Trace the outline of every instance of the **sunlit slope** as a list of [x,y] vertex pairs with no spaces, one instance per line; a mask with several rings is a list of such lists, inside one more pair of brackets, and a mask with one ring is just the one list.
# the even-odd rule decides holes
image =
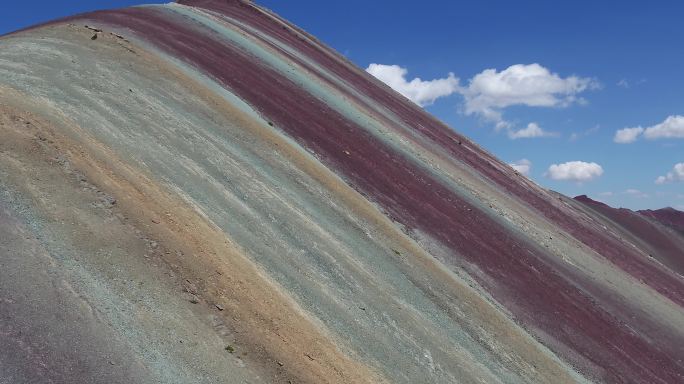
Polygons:
[[[646,235],[591,205],[546,191],[362,71],[306,33],[250,2],[207,0],[89,13],[0,38],[0,346],[0,382],[113,383],[288,383],[429,383],[626,382],[681,383],[684,379],[684,294],[682,234],[650,220]],[[650,238],[662,235],[678,247],[654,246]]]

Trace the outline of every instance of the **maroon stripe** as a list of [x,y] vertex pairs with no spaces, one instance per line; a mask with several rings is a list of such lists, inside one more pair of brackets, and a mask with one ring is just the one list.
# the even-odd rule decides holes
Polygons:
[[657,259],[679,274],[684,275],[684,239],[675,232],[666,230],[664,227],[649,220],[642,215],[625,208],[616,209],[609,206],[592,200],[583,195],[574,199],[591,209],[601,214],[614,223],[618,225],[617,230],[621,231],[624,235],[636,240],[637,244],[649,252],[651,256]]
[[[526,181],[512,172],[502,172],[499,167],[504,165],[498,160],[415,105],[394,92],[389,92],[385,85],[349,65],[337,54],[323,46],[317,46],[302,38],[303,32],[283,19],[277,18],[291,28],[284,29],[252,5],[238,0],[226,1],[204,0],[182,0],[178,3],[190,5],[218,13],[241,21],[291,46],[340,78],[346,80],[350,85],[385,107],[407,124],[445,150],[455,158],[464,163],[535,209],[568,233],[606,258],[622,269],[680,305],[684,305],[684,287],[682,281],[668,271],[642,257],[630,247],[598,227],[585,224],[555,205],[545,193],[533,184]],[[367,109],[373,109],[369,104],[362,103]],[[349,96],[347,92],[337,87],[338,90]],[[499,164],[497,168],[491,164]]]
[[[655,345],[633,333],[548,265],[550,259],[533,244],[528,244],[478,208],[469,204],[453,192],[332,109],[285,78],[270,70],[249,54],[216,40],[214,35],[202,27],[155,9],[133,9],[117,12],[100,13],[92,16],[102,21],[126,27],[175,56],[185,60],[221,82],[305,147],[310,149],[329,167],[340,172],[354,187],[384,208],[389,216],[409,228],[427,233],[455,251],[449,263],[464,266],[490,290],[495,298],[509,307],[521,322],[556,338],[548,341],[551,347],[588,371],[590,367],[571,353],[561,350],[562,344],[605,370],[603,378],[613,381],[628,381],[637,378],[653,382],[676,382],[681,379],[684,369],[669,355]],[[470,269],[469,262],[478,267]]]

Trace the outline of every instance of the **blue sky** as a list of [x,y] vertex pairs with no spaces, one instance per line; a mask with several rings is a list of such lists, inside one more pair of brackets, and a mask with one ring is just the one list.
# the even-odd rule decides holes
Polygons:
[[[539,184],[569,195],[586,194],[613,205],[639,209],[672,206],[684,210],[684,163],[684,139],[684,96],[684,28],[680,27],[684,6],[675,1],[654,3],[577,1],[569,2],[529,1],[425,1],[348,0],[341,2],[263,0],[259,2],[320,38],[364,69],[375,62],[374,74],[424,105],[426,109],[510,164],[525,159],[532,165],[529,176]],[[0,34],[45,20],[99,8],[123,7],[139,2],[126,0],[100,1],[38,1],[16,3],[4,10],[0,20]],[[616,132],[626,128],[638,128],[621,132],[616,143]]]

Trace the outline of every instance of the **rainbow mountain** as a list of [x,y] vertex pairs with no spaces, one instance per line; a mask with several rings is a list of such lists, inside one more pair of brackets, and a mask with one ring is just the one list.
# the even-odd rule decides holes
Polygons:
[[684,383],[684,213],[672,209],[637,212],[615,209],[584,196],[573,199],[542,188],[345,59],[323,43],[272,12],[247,0],[183,0],[172,4],[143,6],[78,15],[0,37],[0,383]]

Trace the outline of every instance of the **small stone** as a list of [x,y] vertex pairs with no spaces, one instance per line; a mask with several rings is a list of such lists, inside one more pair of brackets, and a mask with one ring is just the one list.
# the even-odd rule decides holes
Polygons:
[[223,306],[219,304],[215,304],[215,307],[220,311],[224,311],[225,308]]
[[98,34],[96,32],[91,38],[91,40],[96,40],[98,38]]
[[194,304],[198,304],[199,303],[199,299],[196,295],[192,295],[190,299],[190,303]]
[[284,367],[284,363],[279,361],[277,361],[277,364],[282,367],[283,365]]
[[189,280],[186,279],[183,285],[184,291],[189,293],[195,295],[198,291],[197,287]]

